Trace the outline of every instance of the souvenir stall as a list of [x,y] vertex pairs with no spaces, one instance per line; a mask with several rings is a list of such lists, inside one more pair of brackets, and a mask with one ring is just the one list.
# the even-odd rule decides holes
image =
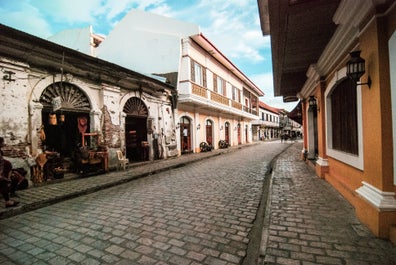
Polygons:
[[108,154],[106,146],[102,143],[100,133],[96,132],[89,132],[89,118],[84,114],[80,114],[72,112],[63,112],[59,113],[51,112],[47,115],[43,114],[43,124],[40,131],[40,136],[42,151],[36,158],[36,164],[33,168],[32,173],[32,183],[37,184],[51,180],[64,178],[65,173],[84,175],[92,175],[108,171]]

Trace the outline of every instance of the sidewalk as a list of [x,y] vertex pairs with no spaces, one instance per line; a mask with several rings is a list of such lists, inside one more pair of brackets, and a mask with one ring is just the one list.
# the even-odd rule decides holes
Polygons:
[[376,238],[355,216],[353,207],[330,185],[325,180],[318,178],[315,174],[300,158],[303,143],[297,142],[279,156],[274,165],[268,205],[265,217],[260,254],[261,258],[259,264],[286,264],[290,265],[299,264],[337,264],[358,265],[377,264],[385,265],[396,264],[396,247],[389,241]]
[[4,204],[4,200],[0,200],[0,219],[2,219],[36,209],[68,199],[76,197],[103,189],[121,184],[135,179],[171,169],[172,168],[180,167],[190,163],[237,150],[241,148],[246,148],[257,143],[255,143],[232,147],[225,149],[219,149],[208,152],[195,153],[183,155],[179,157],[131,164],[125,171],[111,171],[107,173],[88,177],[80,177],[69,179],[55,180],[36,187],[30,187],[26,190],[17,191],[18,198],[14,199],[20,202],[17,207],[5,208]]

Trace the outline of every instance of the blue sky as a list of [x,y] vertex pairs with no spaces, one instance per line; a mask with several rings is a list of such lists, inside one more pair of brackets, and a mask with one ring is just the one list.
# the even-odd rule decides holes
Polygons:
[[133,8],[170,17],[199,25],[202,32],[207,38],[265,93],[261,100],[274,107],[292,110],[296,103],[283,103],[281,97],[273,98],[273,89],[270,38],[262,35],[258,12],[257,0],[0,0],[0,23],[42,38],[47,38],[56,33],[66,29],[84,27],[92,25],[94,33],[106,36],[119,21]]

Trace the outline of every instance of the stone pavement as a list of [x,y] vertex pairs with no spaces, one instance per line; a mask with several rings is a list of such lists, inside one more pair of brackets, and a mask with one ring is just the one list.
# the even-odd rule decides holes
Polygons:
[[270,188],[271,192],[265,218],[262,239],[260,264],[285,264],[289,265],[330,264],[365,265],[372,264],[385,265],[396,264],[396,247],[389,241],[376,238],[355,216],[353,207],[330,185],[324,180],[317,177],[312,169],[307,166],[300,158],[302,143],[295,143],[278,157],[273,166],[272,181]]
[[[316,177],[314,173],[300,158],[302,143],[296,142],[280,155],[273,165],[272,180],[269,197],[265,214],[262,234],[259,264],[298,264],[302,265],[317,264],[363,264],[379,264],[383,265],[396,264],[396,248],[388,241],[379,239],[373,236],[356,218],[352,207],[325,181]],[[96,176],[56,182],[22,191],[18,191],[20,206],[13,208],[4,208],[4,204],[0,205],[0,219],[5,218],[81,195],[91,193],[98,190],[110,187],[152,174],[164,171],[228,152],[232,152],[252,145],[246,145],[226,149],[216,150],[211,152],[185,155],[176,158],[132,165],[127,171],[115,171]]]
[[5,208],[3,200],[0,200],[0,219],[2,219],[36,209],[62,201],[68,199],[91,193],[96,191],[114,186],[139,178],[160,172],[183,166],[187,164],[191,163],[226,153],[235,151],[239,149],[251,146],[256,143],[232,147],[225,149],[219,149],[207,152],[187,154],[179,157],[138,163],[133,163],[124,171],[111,171],[107,173],[88,177],[75,177],[64,179],[51,181],[35,187],[31,187],[26,190],[17,191],[18,198],[14,199],[20,202],[17,207],[9,208]]

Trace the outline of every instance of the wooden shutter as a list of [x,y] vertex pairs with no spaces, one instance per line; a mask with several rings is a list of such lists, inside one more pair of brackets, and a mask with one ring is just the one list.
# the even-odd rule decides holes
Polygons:
[[191,81],[195,82],[195,62],[191,59],[190,58],[191,68]]
[[338,85],[331,93],[331,102],[332,144],[332,148],[338,150],[352,154],[358,154],[358,142],[357,119],[357,91],[356,84],[348,78],[338,84]]
[[213,73],[213,91],[217,93],[218,92],[217,85],[217,75]]
[[203,87],[207,88],[205,87],[207,87],[207,81],[206,72],[206,68],[204,68],[202,67],[203,82]]

